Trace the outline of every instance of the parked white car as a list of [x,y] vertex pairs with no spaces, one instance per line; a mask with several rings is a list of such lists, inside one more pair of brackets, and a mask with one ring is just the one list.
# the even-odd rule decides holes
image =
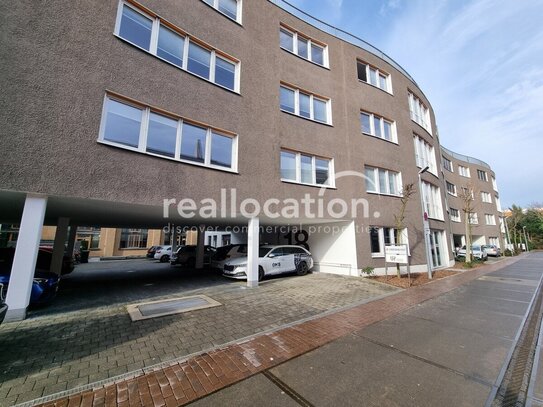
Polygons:
[[162,246],[158,249],[156,251],[154,257],[154,259],[158,260],[162,263],[167,262],[171,259],[170,258],[172,251],[172,247],[171,245],[169,246]]
[[222,271],[226,263],[234,258],[243,257],[247,256],[247,244],[233,244],[231,245],[225,246],[217,248],[215,253],[211,259],[211,267]]
[[[488,255],[485,250],[481,245],[472,245],[471,248],[471,253],[474,258],[481,260],[487,260],[488,256]],[[466,256],[466,247],[465,245],[458,251],[457,258],[465,258]]]
[[[304,275],[311,270],[314,264],[313,259],[310,252],[299,246],[288,245],[274,246],[267,245],[259,247],[259,263],[258,280],[260,281],[267,276],[295,272],[299,275]],[[224,265],[223,272],[223,276],[231,278],[244,280],[247,279],[247,256],[232,259]]]

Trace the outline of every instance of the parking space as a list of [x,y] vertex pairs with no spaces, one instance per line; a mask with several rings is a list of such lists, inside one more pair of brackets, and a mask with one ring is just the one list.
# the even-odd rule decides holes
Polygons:
[[[201,271],[188,271],[145,260],[94,263],[80,266],[68,277],[61,282],[62,288],[54,304],[49,308],[33,311],[25,321],[3,324],[0,328],[0,348],[11,350],[0,355],[0,363],[3,367],[0,389],[0,406],[18,403],[137,371],[163,362],[167,362],[266,331],[271,330],[336,309],[362,303],[396,292],[395,288],[370,282],[361,278],[315,273],[301,277],[291,276],[266,280],[258,288],[248,289],[244,282],[229,280],[211,272]],[[204,294],[221,303],[219,307],[211,308],[136,322],[132,322],[126,311],[126,304],[196,294]]]

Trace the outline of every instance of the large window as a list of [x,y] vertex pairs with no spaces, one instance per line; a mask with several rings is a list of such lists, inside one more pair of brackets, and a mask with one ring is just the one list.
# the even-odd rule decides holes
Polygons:
[[479,223],[478,218],[478,214],[473,212],[470,212],[468,215],[468,220],[470,224],[477,225]]
[[396,126],[394,122],[374,114],[362,111],[360,114],[360,120],[362,133],[368,135],[372,136],[396,143],[399,141],[397,141]]
[[492,198],[490,193],[486,192],[481,192],[481,200],[486,203],[492,203]]
[[121,236],[119,246],[120,249],[141,249],[147,247],[148,231],[147,229],[121,229]]
[[334,186],[333,160],[328,158],[319,157],[289,150],[281,150],[280,161],[281,180],[286,181],[309,185],[320,186]]
[[219,169],[237,171],[237,138],[235,134],[219,130],[178,117],[171,117],[155,111],[149,107],[131,102],[112,96],[107,96],[105,100],[104,111],[99,141],[108,144],[179,161],[198,164]]
[[495,215],[491,214],[485,214],[485,219],[486,225],[496,225],[496,222]]
[[389,93],[392,93],[392,89],[390,81],[390,75],[371,65],[363,61],[357,60],[357,74],[359,80],[379,88]]
[[366,166],[365,168],[366,188],[366,192],[375,193],[388,195],[401,196],[402,190],[401,174],[397,172],[385,169]]
[[385,246],[391,245],[402,244],[408,244],[408,238],[407,229],[402,229],[399,234],[399,240],[397,239],[398,229],[393,228],[389,227],[383,227],[371,226],[369,230],[370,236],[370,243],[371,253],[372,257],[384,257],[385,253]]
[[121,2],[115,34],[121,38],[159,58],[181,69],[232,91],[239,92],[239,62],[213,47],[206,44],[159,18],[150,16],[132,4]]
[[442,157],[442,161],[444,169],[448,170],[450,172],[454,172],[453,167],[453,165],[451,161],[443,156]]
[[290,113],[315,121],[327,124],[331,124],[331,101],[323,97],[317,96],[305,91],[282,84],[280,87],[280,110]]
[[408,97],[411,119],[428,131],[429,134],[433,134],[432,133],[429,110],[421,100],[413,94],[410,91]]
[[499,191],[498,190],[496,179],[494,176],[491,177],[493,188],[495,191]]
[[280,37],[280,47],[303,58],[321,66],[328,67],[328,47],[324,44],[284,26],[281,26],[279,31]]
[[241,24],[241,18],[242,0],[202,0],[223,14],[233,20]]
[[468,167],[463,167],[465,166],[458,165],[458,169],[459,175],[463,176],[464,177],[470,178],[471,177],[470,170]]
[[429,172],[437,176],[437,167],[435,154],[434,147],[432,146],[419,136],[415,134],[414,137],[414,143],[416,159],[416,163],[417,167],[421,168],[429,167]]
[[423,180],[422,187],[423,199],[427,215],[431,218],[440,220],[444,220],[443,215],[443,210],[440,189],[437,187]]
[[488,177],[486,172],[478,169],[477,172],[478,178],[479,180],[488,182]]
[[454,208],[450,208],[450,215],[451,221],[456,222],[461,222],[460,214],[459,210]]

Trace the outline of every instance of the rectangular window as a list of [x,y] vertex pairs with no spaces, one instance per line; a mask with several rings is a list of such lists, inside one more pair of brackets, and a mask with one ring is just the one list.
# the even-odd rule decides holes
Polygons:
[[104,110],[99,141],[112,145],[126,148],[143,153],[148,153],[183,162],[194,163],[215,168],[236,171],[237,167],[236,153],[237,147],[237,136],[213,129],[204,125],[198,125],[178,117],[170,117],[156,112],[149,107],[118,99],[108,95],[105,100]]
[[486,192],[481,192],[481,198],[482,202],[488,203],[492,203],[492,201],[491,194]]
[[456,222],[461,222],[460,214],[458,209],[450,208],[450,213],[451,221]]
[[121,234],[119,246],[120,249],[134,249],[147,248],[148,229],[121,229]]
[[417,167],[421,168],[429,167],[429,171],[433,174],[437,176],[437,167],[435,154],[434,147],[432,146],[419,136],[414,133],[414,142],[416,159],[416,163]]
[[478,220],[478,214],[476,213],[469,213],[468,215],[469,222],[470,224],[477,225],[479,223]]
[[489,243],[490,245],[494,245],[498,247],[499,248],[500,248],[499,239],[498,237],[489,237]]
[[398,142],[397,140],[396,127],[395,122],[386,119],[375,114],[362,111],[360,114],[360,118],[362,133],[368,135],[372,136],[396,143]]
[[203,1],[223,14],[229,18],[241,24],[241,0],[203,0]]
[[390,81],[390,75],[367,63],[359,60],[357,60],[357,71],[358,79],[373,86],[377,87],[389,93],[392,93]]
[[280,109],[287,112],[315,121],[327,124],[331,124],[331,101],[306,92],[296,88],[288,87],[285,85],[280,85]]
[[496,225],[496,220],[494,215],[492,214],[485,214],[485,221],[487,225]]
[[477,172],[478,178],[479,180],[488,182],[488,180],[487,173],[485,171],[481,170],[478,169]]
[[370,192],[387,195],[401,196],[402,187],[401,174],[397,172],[385,169],[367,166],[365,167],[366,185],[366,192]]
[[322,66],[328,67],[328,47],[324,44],[323,44],[282,25],[280,28],[280,47],[300,57]]
[[414,93],[409,92],[408,97],[411,119],[422,127],[427,130],[430,135],[432,135],[432,131],[430,119],[430,115],[429,110],[420,99],[413,94]]
[[467,167],[463,167],[465,166],[458,165],[458,169],[459,175],[460,175],[464,177],[470,178],[471,177],[470,173],[470,169]]
[[425,211],[430,218],[441,220],[444,220],[443,215],[443,209],[440,190],[439,188],[423,180],[422,185],[422,189],[423,199],[425,207]]
[[446,184],[447,192],[452,195],[455,196],[457,195],[456,188],[457,187],[453,184],[447,181],[446,180]]
[[443,156],[442,157],[443,168],[449,171],[450,172],[454,172],[453,167],[453,165],[451,161]]
[[280,162],[281,170],[281,179],[284,181],[290,181],[308,185],[321,186],[334,186],[333,177],[333,160],[326,158],[309,155],[287,150],[281,150],[281,158]]
[[372,257],[384,257],[385,253],[385,247],[390,245],[403,244],[409,244],[407,231],[406,229],[402,229],[399,234],[399,239],[397,239],[398,235],[398,229],[390,227],[383,227],[371,226],[369,230],[370,236],[370,243],[371,253]]
[[[227,56],[213,47],[206,44],[163,20],[159,16],[152,17],[132,3],[128,4],[123,1],[120,5],[115,34],[121,38],[157,57],[181,69],[232,91],[239,92],[239,61]],[[217,8],[223,7],[219,10],[225,14],[236,1],[211,0],[205,2]]]
[[494,191],[498,191],[498,189],[496,179],[493,175],[491,178]]
[[158,56],[172,63],[177,66],[182,68],[183,64],[184,42],[184,38],[171,30],[160,24],[157,51],[157,56]]

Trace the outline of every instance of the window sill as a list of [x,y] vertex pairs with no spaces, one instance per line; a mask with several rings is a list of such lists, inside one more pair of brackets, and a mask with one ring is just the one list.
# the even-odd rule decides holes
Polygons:
[[336,190],[337,188],[334,186],[328,185],[314,184],[304,183],[286,179],[281,179],[281,182],[285,183],[299,185],[322,189],[321,188]]
[[398,141],[391,140],[387,140],[386,138],[379,137],[375,135],[368,133],[362,132],[363,135],[370,137],[387,142],[395,145],[399,145]]
[[113,35],[123,42],[130,45],[143,52],[181,71],[215,86],[236,95],[241,96],[241,94],[239,91],[228,88],[224,86],[211,81],[206,78],[189,71],[157,55],[153,54],[148,50],[145,49],[114,33]]
[[453,197],[457,197],[457,194],[454,194],[447,191],[447,194],[453,196]]
[[299,115],[296,114],[285,110],[284,109],[280,109],[280,111],[287,114],[295,117],[300,118],[307,121],[326,126],[333,127],[333,124],[328,123],[319,121]]
[[369,194],[373,195],[389,197],[398,198],[402,198],[402,195],[397,195],[382,193],[370,191],[365,191]]
[[218,9],[209,4],[204,1],[202,2],[208,7],[212,9],[216,12],[220,14],[225,17],[239,26],[243,28],[243,26],[241,22],[235,19],[234,19]]
[[281,46],[280,45],[280,49],[302,60],[310,63],[318,67],[323,68],[329,71],[330,71],[330,68],[328,66],[319,64],[301,56]]
[[96,141],[101,144],[141,154],[147,156],[154,157],[167,160],[172,161],[183,164],[187,164],[208,169],[216,170],[229,173],[236,174],[240,173],[235,169],[200,163],[188,160],[178,159],[171,157],[163,156],[158,154],[150,153],[145,151],[141,151],[137,148],[132,147],[118,143],[100,139]]
[[428,134],[432,137],[433,140],[433,134],[426,128],[411,118],[412,122],[414,123],[422,129]]
[[363,84],[365,84],[371,86],[371,87],[379,90],[391,96],[394,96],[393,92],[386,90],[383,89],[379,87],[368,82],[364,81],[360,79],[358,79],[359,82]]

